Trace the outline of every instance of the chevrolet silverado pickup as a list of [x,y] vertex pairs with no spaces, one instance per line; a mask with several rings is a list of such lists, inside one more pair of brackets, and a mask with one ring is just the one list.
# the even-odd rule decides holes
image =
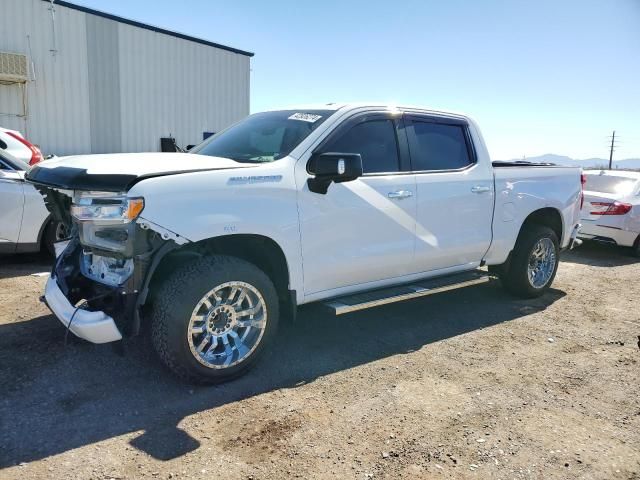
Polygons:
[[297,305],[322,301],[335,315],[481,283],[497,276],[512,294],[531,298],[543,294],[554,280],[561,250],[572,246],[578,232],[582,194],[581,170],[550,165],[491,161],[478,126],[469,116],[412,107],[331,104],[255,113],[185,153],[137,153],[70,157],[38,164],[26,176],[40,191],[51,214],[65,224],[70,238],[57,245],[59,251],[43,299],[68,330],[91,343],[115,342],[149,328],[158,357],[175,373],[190,382],[215,383],[237,377],[254,364],[275,334],[280,317],[295,318]]

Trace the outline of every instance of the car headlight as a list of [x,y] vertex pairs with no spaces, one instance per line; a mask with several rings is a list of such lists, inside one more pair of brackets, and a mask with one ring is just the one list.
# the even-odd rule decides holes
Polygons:
[[140,214],[144,207],[144,199],[140,197],[132,198],[107,192],[81,192],[75,196],[71,209],[71,213],[74,218],[81,222],[90,221],[102,223],[128,223],[136,219]]
[[132,254],[133,244],[132,238],[135,230],[134,221],[140,214],[144,207],[144,199],[139,197],[132,198],[110,192],[79,192],[74,196],[71,208],[71,214],[78,225],[80,243],[84,246],[125,256]]

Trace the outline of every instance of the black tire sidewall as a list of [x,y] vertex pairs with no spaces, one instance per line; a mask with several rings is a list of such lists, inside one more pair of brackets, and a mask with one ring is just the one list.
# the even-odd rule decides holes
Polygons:
[[[555,232],[548,227],[540,225],[530,225],[524,227],[518,238],[509,267],[509,271],[504,283],[506,288],[513,293],[519,296],[527,298],[532,298],[537,297],[545,293],[551,286],[555,278],[559,264],[559,257],[560,251],[558,238]],[[542,288],[536,288],[531,285],[527,273],[530,255],[537,242],[544,238],[549,238],[553,242],[556,260],[552,274],[548,282]]]
[[47,252],[55,257],[55,249],[54,244],[56,241],[56,234],[57,226],[61,223],[55,220],[50,220],[46,227],[44,232],[43,237],[42,245]]
[[[250,263],[234,257],[212,256],[204,258],[176,271],[165,282],[160,289],[152,310],[152,334],[156,349],[167,365],[180,376],[194,383],[218,383],[232,379],[242,374],[251,367],[267,347],[277,328],[279,312],[279,303],[275,288],[267,275]],[[259,291],[265,302],[267,314],[267,321],[264,334],[255,350],[241,363],[225,369],[215,369],[205,366],[196,359],[189,348],[187,332],[190,318],[194,308],[206,293],[216,286],[230,281],[240,281],[250,284]],[[164,329],[160,328],[160,323],[164,323]]]

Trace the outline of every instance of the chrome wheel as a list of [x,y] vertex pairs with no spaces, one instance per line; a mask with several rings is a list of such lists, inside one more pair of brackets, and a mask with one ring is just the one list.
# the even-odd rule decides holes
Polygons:
[[543,288],[550,280],[554,272],[556,265],[556,255],[554,243],[550,238],[546,237],[540,239],[534,246],[530,254],[529,259],[527,272],[529,281],[532,287],[538,289]]
[[245,360],[258,346],[264,334],[267,320],[266,304],[260,292],[249,283],[234,281],[218,285],[203,296],[194,309],[190,318],[187,334],[189,346],[193,355],[199,362],[207,367],[215,369],[229,368]]

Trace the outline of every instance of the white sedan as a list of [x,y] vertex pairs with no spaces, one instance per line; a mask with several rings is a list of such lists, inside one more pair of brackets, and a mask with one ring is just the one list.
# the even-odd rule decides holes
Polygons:
[[586,181],[584,192],[584,201],[581,217],[582,227],[578,236],[584,239],[604,242],[632,248],[635,255],[640,257],[640,172],[613,170],[586,170],[584,173]]
[[52,220],[45,206],[42,196],[31,183],[25,182],[24,177],[25,173],[29,168],[28,164],[0,149],[0,253],[14,253],[39,251],[43,247],[53,254],[53,243],[66,238],[66,230],[63,224]]

